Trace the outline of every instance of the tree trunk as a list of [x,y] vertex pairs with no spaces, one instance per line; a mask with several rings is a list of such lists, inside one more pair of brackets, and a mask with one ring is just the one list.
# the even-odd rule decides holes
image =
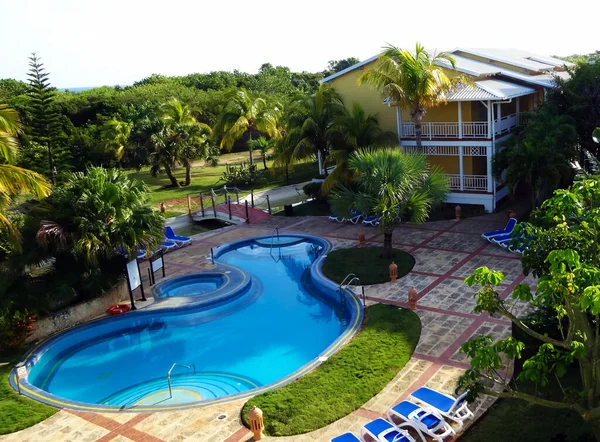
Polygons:
[[414,117],[413,120],[415,127],[415,135],[417,151],[419,151],[422,146],[422,132],[421,117]]
[[325,179],[328,175],[328,173],[326,163],[326,159],[327,157],[325,152],[323,151],[322,150],[321,155],[323,168],[323,172]]
[[187,186],[191,185],[191,165],[187,164],[189,165],[186,165],[185,184]]
[[164,168],[165,168],[165,172],[171,182],[172,187],[181,187],[175,176],[174,176],[170,167],[170,166],[165,165]]
[[248,146],[249,152],[249,156],[250,168],[252,171],[253,161],[253,150],[251,146],[252,137],[251,128],[249,131],[249,139],[247,144]]
[[289,167],[286,163],[285,169],[286,181],[289,181]]
[[266,151],[263,155],[262,159],[263,161],[263,165],[265,170],[268,170],[266,159]]
[[54,165],[53,160],[52,152],[52,148],[50,143],[47,144],[48,155],[49,171],[50,183],[53,184],[55,183]]
[[392,241],[393,227],[384,227],[384,233],[383,254],[383,258],[388,259],[392,259]]

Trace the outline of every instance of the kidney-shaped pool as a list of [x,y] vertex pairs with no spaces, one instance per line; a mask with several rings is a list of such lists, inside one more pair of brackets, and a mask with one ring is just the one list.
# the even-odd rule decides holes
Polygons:
[[[132,410],[166,410],[211,404],[248,396],[280,386],[306,373],[328,357],[355,332],[362,318],[362,305],[351,292],[337,292],[337,286],[323,277],[320,271],[321,261],[332,246],[327,240],[309,236],[288,235],[247,239],[222,246],[215,252],[216,270],[224,279],[211,279],[203,291],[209,290],[209,302],[193,303],[195,296],[183,288],[180,281],[172,285],[174,293],[169,293],[169,280],[163,283],[162,296],[153,306],[116,317],[92,322],[66,332],[43,343],[26,356],[27,377],[21,380],[21,389],[25,394],[56,406],[98,411]],[[183,304],[175,303],[178,293],[186,298]],[[16,386],[16,369],[11,376],[11,383]]]

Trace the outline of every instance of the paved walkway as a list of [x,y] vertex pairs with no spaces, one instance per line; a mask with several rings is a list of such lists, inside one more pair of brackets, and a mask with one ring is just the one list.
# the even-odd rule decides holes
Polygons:
[[[328,441],[330,437],[352,430],[358,434],[360,427],[369,420],[383,415],[388,408],[407,396],[409,392],[424,384],[452,394],[457,379],[469,365],[459,350],[460,345],[474,335],[489,334],[499,339],[510,335],[511,327],[508,321],[472,312],[474,289],[466,287],[461,281],[476,268],[483,265],[503,271],[507,277],[501,288],[501,296],[508,297],[515,285],[524,282],[534,285],[536,281],[523,275],[518,257],[484,241],[478,236],[481,232],[502,227],[507,222],[503,213],[459,221],[444,221],[428,223],[422,226],[405,226],[394,231],[393,241],[395,246],[411,253],[417,261],[413,271],[393,284],[389,283],[366,287],[368,303],[380,302],[407,308],[407,293],[412,286],[418,290],[417,313],[422,321],[422,335],[412,359],[382,391],[356,411],[324,428],[304,435],[276,439],[287,441]],[[240,412],[245,400],[220,405],[184,411],[156,413],[83,413],[64,410],[34,427],[0,438],[4,441],[133,441],[176,441],[231,442],[251,440],[251,433],[241,425]],[[376,229],[332,222],[324,218],[295,218],[273,217],[256,224],[234,226],[197,236],[193,245],[166,255],[166,265],[169,278],[212,267],[205,258],[211,247],[246,237],[269,234],[277,226],[283,232],[304,232],[325,237],[332,241],[335,248],[358,247],[357,235],[361,231],[367,233],[367,246],[379,246],[384,238]],[[493,403],[493,398],[485,397],[472,406],[478,416]],[[525,305],[516,305],[514,309],[521,314],[525,312]]]

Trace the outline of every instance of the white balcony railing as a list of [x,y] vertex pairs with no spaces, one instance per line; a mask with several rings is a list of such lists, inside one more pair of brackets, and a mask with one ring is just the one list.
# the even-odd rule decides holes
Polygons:
[[461,175],[457,174],[447,174],[448,183],[451,190],[478,191],[488,191],[488,177],[484,175],[462,175],[463,184],[461,187]]
[[[459,132],[459,122],[424,122],[421,124],[422,134],[422,138],[426,139],[441,138],[487,138],[488,134],[488,126],[487,122],[470,122],[462,123],[462,134]],[[415,138],[415,127],[414,123],[402,123],[402,138]]]
[[511,129],[515,127],[519,124],[519,117],[517,113],[516,113],[505,116],[503,116],[500,120],[496,119],[494,123],[496,123],[494,127],[496,135],[501,135],[510,132]]

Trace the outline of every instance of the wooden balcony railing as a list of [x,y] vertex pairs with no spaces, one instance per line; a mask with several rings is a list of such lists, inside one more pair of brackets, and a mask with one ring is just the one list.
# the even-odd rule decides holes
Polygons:
[[[462,134],[458,122],[424,122],[421,124],[422,132],[422,138],[426,139],[441,138],[487,138],[488,134],[488,126],[487,122],[470,122],[462,123]],[[414,123],[402,123],[402,138],[415,138],[415,127]]]
[[461,175],[457,174],[447,174],[446,176],[448,179],[449,186],[451,190],[478,191],[488,191],[488,177],[484,175],[462,175],[462,187],[461,184]]

